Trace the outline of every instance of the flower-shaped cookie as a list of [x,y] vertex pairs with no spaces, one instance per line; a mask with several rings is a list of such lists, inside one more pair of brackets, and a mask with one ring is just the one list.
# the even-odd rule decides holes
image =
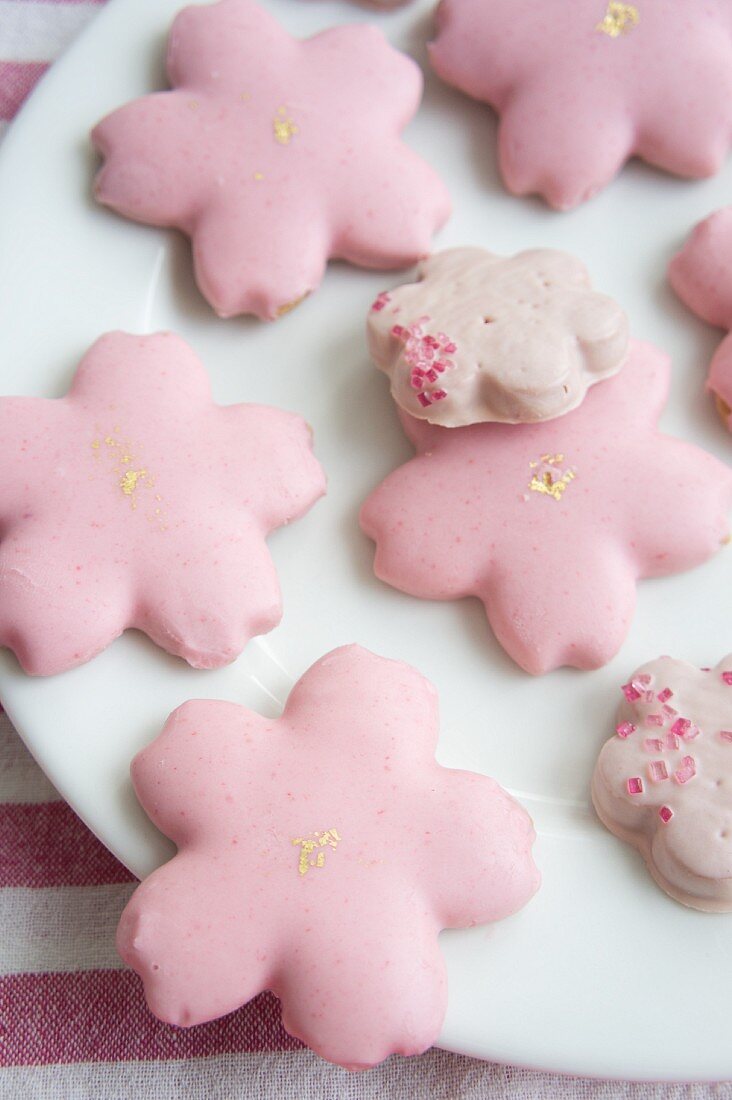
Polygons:
[[728,152],[732,135],[732,7],[727,0],[707,0],[702,4],[685,4],[680,0],[637,0],[633,3],[592,0],[441,0],[430,60],[441,77],[469,95],[492,105],[500,115],[498,157],[507,188],[515,194],[540,193],[559,210],[574,207],[604,187],[633,154],[680,176],[701,177],[716,173]]
[[299,416],[255,405],[215,406],[206,373],[189,346],[171,333],[140,337],[115,332],[98,339],[80,364],[68,395],[58,400],[21,397],[0,398],[2,496],[0,502],[0,644],[12,648],[26,672],[48,676],[90,659],[130,626],[144,631],[160,646],[197,667],[214,667],[233,661],[251,636],[271,629],[281,618],[281,599],[274,567],[263,539],[270,530],[304,513],[324,491],[324,474],[311,452],[309,429]]
[[589,386],[619,371],[628,351],[628,326],[625,314],[613,300],[592,290],[585,265],[568,254],[548,249],[525,251],[507,260],[479,248],[458,248],[434,255],[419,266],[419,281],[379,295],[372,306],[368,321],[369,346],[375,362],[390,377],[392,394],[400,407],[412,415],[449,428],[486,421],[515,423],[548,420],[579,406]]
[[410,594],[433,599],[479,596],[499,642],[522,668],[537,675],[564,664],[582,668],[597,668],[616,654],[626,635],[634,612],[636,579],[689,569],[713,555],[728,534],[727,514],[732,504],[732,470],[697,448],[659,433],[655,425],[667,396],[670,370],[667,358],[650,345],[631,341],[628,363],[617,376],[591,389],[580,407],[563,417],[537,425],[480,424],[452,430],[402,416],[403,425],[419,454],[387,477],[365,502],[361,515],[362,528],[377,543],[376,576]]
[[[674,289],[685,304],[702,319],[723,329],[732,330],[732,207],[725,207],[697,225],[684,247],[673,259],[669,268],[669,278]],[[727,337],[722,343],[711,361],[706,387],[716,396],[719,411],[729,430],[732,431],[732,338]]]
[[201,1023],[232,1011],[266,988],[282,1000],[284,1027],[327,1059],[355,1068],[371,1066],[393,1052],[417,1054],[437,1040],[447,1003],[446,973],[438,945],[439,930],[501,919],[525,905],[539,885],[530,850],[535,835],[528,814],[490,778],[440,767],[433,758],[438,734],[438,703],[435,689],[409,665],[380,658],[357,646],[346,646],[322,658],[296,683],[280,720],[266,719],[232,702],[190,701],[174,711],[161,735],[133,761],[132,775],[138,797],[156,825],[178,845],[178,855],[143,882],[123,913],[117,938],[121,957],[143,977],[148,1004],[161,1019],[181,1025]]
[[421,71],[412,60],[392,49],[376,28],[360,24],[334,28],[303,42],[290,37],[265,9],[248,0],[221,0],[214,4],[187,8],[175,18],[166,61],[173,91],[147,96],[114,112],[98,124],[91,136],[106,161],[96,181],[96,198],[126,216],[150,224],[178,227],[192,237],[196,276],[201,291],[221,316],[249,313],[272,319],[318,287],[328,257],[342,258],[364,267],[403,268],[429,252],[432,235],[449,214],[449,200],[443,185],[431,169],[400,140],[400,132],[418,108],[422,85]]
[[601,820],[616,835],[640,849],[656,882],[670,895],[690,907],[712,911],[732,911],[732,654],[713,669],[701,669],[665,656],[640,668],[622,688],[624,697],[617,715],[616,735],[604,745],[595,768],[592,787],[593,800]]

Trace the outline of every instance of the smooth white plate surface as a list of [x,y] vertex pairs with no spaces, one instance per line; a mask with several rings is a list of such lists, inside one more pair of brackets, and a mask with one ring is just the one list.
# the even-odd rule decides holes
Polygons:
[[[350,640],[414,664],[438,685],[442,707],[441,762],[492,774],[520,798],[535,818],[544,888],[526,910],[502,925],[443,935],[451,993],[442,1046],[488,1058],[580,1074],[656,1079],[731,1079],[732,917],[695,914],[670,901],[653,885],[637,855],[604,831],[593,816],[587,792],[594,757],[611,730],[618,685],[640,663],[665,651],[705,666],[732,649],[732,548],[690,575],[641,583],[634,628],[616,661],[594,674],[563,671],[534,680],[512,665],[493,640],[477,600],[435,605],[399,594],[373,579],[371,545],[356,526],[357,508],[369,490],[411,452],[397,426],[385,379],[370,366],[363,337],[364,316],[376,291],[405,280],[402,275],[375,275],[333,264],[319,293],[274,325],[216,319],[193,285],[185,242],[173,234],[133,225],[95,207],[89,196],[94,160],[85,135],[99,116],[132,97],[164,86],[161,58],[166,29],[181,0],[112,0],[73,49],[51,72],[7,136],[0,158],[0,365],[4,393],[60,396],[85,348],[101,333],[114,327],[143,332],[172,327],[192,343],[211,372],[216,400],[268,402],[303,413],[315,428],[316,451],[330,476],[329,494],[306,518],[270,539],[286,602],[283,624],[228,669],[204,674],[168,657],[139,635],[128,634],[87,666],[48,680],[26,679],[9,653],[0,653],[0,695],[17,728],[61,792],[109,847],[138,874],[147,873],[171,851],[137,807],[128,778],[129,759],[157,733],[170,709],[188,697],[227,697],[274,715],[295,679],[321,654]],[[690,184],[633,164],[603,195],[572,214],[553,214],[539,202],[511,199],[500,187],[495,164],[495,126],[489,111],[440,85],[428,72],[424,108],[408,131],[408,141],[441,171],[454,197],[455,212],[436,247],[477,243],[506,254],[533,245],[566,248],[588,262],[597,287],[618,297],[629,311],[635,336],[653,340],[673,354],[673,397],[663,427],[732,461],[732,444],[702,390],[706,365],[717,337],[678,306],[663,279],[667,261],[692,224],[732,195],[732,161],[718,179]],[[290,31],[304,36],[335,22],[373,21],[424,65],[430,1],[395,12],[368,12],[338,0],[265,0]],[[678,534],[669,515],[669,539]]]

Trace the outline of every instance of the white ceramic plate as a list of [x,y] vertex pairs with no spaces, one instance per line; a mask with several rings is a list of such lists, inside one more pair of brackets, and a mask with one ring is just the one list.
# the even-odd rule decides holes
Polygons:
[[[0,362],[3,392],[60,396],[85,348],[106,329],[177,330],[199,351],[209,369],[218,402],[264,401],[302,412],[315,428],[316,451],[330,477],[329,495],[306,517],[270,540],[286,600],[283,624],[224,671],[198,673],[130,633],[86,666],[49,680],[26,679],[8,652],[0,653],[0,694],[19,731],[59,789],[96,833],[136,874],[145,875],[171,851],[137,807],[128,778],[129,760],[158,731],[170,709],[188,697],[221,696],[275,714],[294,680],[321,654],[350,640],[414,664],[437,684],[442,702],[441,762],[492,774],[520,798],[535,818],[544,887],[525,911],[496,927],[443,935],[451,993],[441,1045],[487,1058],[581,1074],[656,1079],[732,1078],[732,917],[689,912],[665,897],[652,883],[636,854],[604,831],[593,816],[587,793],[594,757],[611,730],[618,685],[639,663],[664,651],[707,665],[731,649],[732,548],[690,575],[641,583],[634,628],[616,661],[594,674],[563,671],[535,680],[515,668],[494,642],[477,601],[439,604],[407,598],[374,580],[371,545],[357,529],[357,508],[369,490],[408,454],[383,379],[369,364],[363,336],[364,315],[376,291],[403,280],[333,265],[321,289],[295,312],[273,324],[217,320],[193,287],[186,244],[174,235],[128,223],[93,205],[89,194],[94,162],[86,134],[97,118],[129,98],[164,86],[161,60],[166,29],[181,0],[112,0],[67,56],[53,69],[8,135],[0,159]],[[673,396],[662,426],[731,461],[732,445],[702,391],[705,367],[716,338],[676,304],[663,279],[667,261],[692,224],[732,194],[732,164],[712,182],[682,182],[634,164],[602,195],[569,216],[505,195],[496,176],[494,125],[489,111],[442,86],[428,73],[424,108],[408,131],[408,140],[441,171],[455,199],[455,212],[437,247],[476,242],[505,253],[536,245],[566,248],[587,260],[597,285],[625,303],[636,336],[652,339],[674,354]],[[424,62],[431,3],[418,3],[396,12],[370,12],[337,0],[265,0],[290,31],[306,36],[334,22],[378,21],[394,43]]]

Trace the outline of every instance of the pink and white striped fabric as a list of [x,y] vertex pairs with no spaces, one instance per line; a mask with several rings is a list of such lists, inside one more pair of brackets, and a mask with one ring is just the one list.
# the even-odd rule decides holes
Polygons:
[[[3,714],[0,718],[0,1100],[112,1100],[142,1097],[146,1100],[240,1098],[278,1098],[338,1100],[428,1100],[477,1100],[484,1097],[551,1100],[604,1100],[611,1097],[707,1100],[713,1096],[732,1098],[732,1085],[643,1086],[560,1078],[540,1073],[485,1064],[436,1050],[412,1060],[393,1059],[366,1074],[353,1075],[322,1062],[283,1032],[276,1000],[267,994],[223,1020],[187,1032],[161,1024],[146,1009],[137,977],[123,969],[113,946],[117,919],[134,885],[130,875],[87,830],[41,774]],[[104,0],[0,0],[0,134],[50,63],[94,15]]]

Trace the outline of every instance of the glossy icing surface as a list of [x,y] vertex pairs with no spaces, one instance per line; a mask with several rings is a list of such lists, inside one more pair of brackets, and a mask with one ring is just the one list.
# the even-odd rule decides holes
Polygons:
[[164,1020],[187,1026],[228,1013],[267,987],[282,1000],[284,1026],[325,1058],[357,1069],[373,1065],[394,1052],[411,1054],[423,1051],[437,1039],[446,1008],[446,978],[437,938],[440,929],[497,920],[523,907],[538,887],[539,877],[530,853],[534,835],[530,817],[490,778],[440,767],[433,758],[438,734],[438,699],[433,686],[407,664],[380,658],[354,645],[323,656],[294,686],[281,719],[271,720],[230,702],[187,701],[172,714],[160,736],[133,761],[132,774],[138,798],[156,825],[178,845],[178,855],[143,881],[126,908],[119,927],[118,946],[123,959],[141,974],[150,1008]]
[[[696,226],[684,246],[674,258],[669,266],[669,279],[675,291],[686,305],[703,320],[724,329],[732,330],[732,207],[726,207],[711,215]],[[716,395],[719,412],[728,429],[732,431],[732,340],[728,337],[722,343],[711,361],[707,382],[708,389]]]
[[251,312],[269,320],[290,308],[319,285],[328,258],[340,258],[365,267],[404,268],[429,252],[432,236],[449,215],[449,198],[438,176],[400,140],[401,131],[419,107],[423,79],[416,63],[390,46],[380,31],[369,25],[338,26],[302,41],[291,37],[264,8],[249,0],[221,0],[214,4],[185,8],[175,19],[168,43],[167,68],[173,90],[143,97],[108,115],[93,131],[93,141],[106,160],[95,185],[98,200],[132,219],[156,225],[178,227],[191,236],[197,281],[201,291],[222,317]]
[[305,512],[325,491],[325,475],[312,454],[310,432],[302,418],[273,408],[242,404],[222,408],[213,403],[207,374],[188,344],[169,332],[144,337],[112,332],[98,339],[81,362],[67,396],[57,400],[11,396],[0,399],[2,497],[0,503],[0,643],[11,648],[28,673],[48,676],[87,661],[130,626],[142,630],[160,646],[197,667],[216,667],[234,660],[251,636],[273,629],[282,614],[280,589],[265,542],[266,533]]
[[726,0],[684,5],[677,0],[638,0],[634,3],[596,0],[441,0],[430,60],[440,76],[469,95],[492,105],[500,115],[499,160],[506,187],[515,194],[540,193],[556,209],[573,208],[605,186],[633,154],[682,177],[711,176],[721,167],[732,140],[732,9]]
[[628,350],[628,319],[613,299],[592,290],[588,272],[578,259],[553,249],[535,249],[506,259],[479,248],[456,248],[434,255],[419,265],[417,282],[403,285],[378,296],[369,314],[367,331],[371,353],[376,365],[390,377],[392,394],[399,406],[410,415],[451,428],[486,421],[515,423],[547,420],[565,413],[578,406],[590,385],[619,371]]
[[603,747],[593,774],[592,793],[598,814],[609,829],[641,851],[655,880],[667,893],[688,906],[711,911],[732,911],[732,654],[712,669],[701,670],[687,663],[666,656],[640,667],[623,689],[625,695],[617,713],[617,732]]
[[402,423],[418,455],[388,476],[366,501],[361,512],[361,527],[376,543],[375,571],[378,577],[408,593],[430,599],[480,598],[499,642],[519,665],[535,675],[565,664],[587,669],[605,664],[620,648],[633,616],[637,578],[669,574],[696,566],[717,551],[729,533],[728,513],[732,503],[732,470],[696,447],[661,434],[655,426],[668,394],[670,363],[654,346],[632,341],[628,362],[617,376],[592,388],[579,408],[558,419],[535,425],[482,424],[450,430],[402,415]]

